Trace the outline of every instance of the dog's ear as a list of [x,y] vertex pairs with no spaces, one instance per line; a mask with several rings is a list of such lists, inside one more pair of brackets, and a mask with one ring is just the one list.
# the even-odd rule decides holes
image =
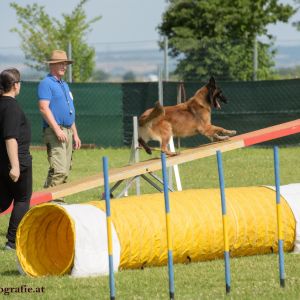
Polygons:
[[210,103],[211,105],[213,102],[213,98],[214,92],[216,88],[216,85],[215,80],[213,76],[211,76],[211,77],[208,84],[207,83],[208,93],[208,100]]
[[214,88],[211,87],[213,86],[209,86],[208,91],[208,95],[209,103],[212,104],[213,102]]
[[216,85],[216,84],[215,80],[213,76],[211,76],[209,81],[209,85],[212,87],[215,87]]

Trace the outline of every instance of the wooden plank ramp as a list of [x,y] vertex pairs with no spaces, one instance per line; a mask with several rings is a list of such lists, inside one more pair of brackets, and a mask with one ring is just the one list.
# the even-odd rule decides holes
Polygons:
[[[206,144],[199,147],[185,150],[175,156],[167,158],[167,166],[171,166],[214,155],[218,149],[223,152],[225,152],[249,146],[271,140],[298,133],[300,132],[300,119],[269,127],[236,136],[221,142]],[[31,206],[84,191],[102,186],[104,185],[104,180],[102,172],[101,173],[68,183],[36,192],[33,193],[31,200]],[[150,172],[156,171],[161,169],[161,163],[160,158],[154,158],[131,165],[109,170],[109,182],[113,183],[123,179],[127,179],[132,177]],[[11,211],[11,207],[1,214],[0,215],[5,214]]]

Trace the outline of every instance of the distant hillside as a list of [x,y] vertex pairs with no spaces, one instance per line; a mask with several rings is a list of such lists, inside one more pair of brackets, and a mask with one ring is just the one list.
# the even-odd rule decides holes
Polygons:
[[[157,50],[153,49],[147,50],[140,50],[122,51],[118,51],[96,52],[96,61],[97,67],[113,75],[121,75],[128,71],[132,71],[137,74],[140,75],[153,73],[157,73],[158,66],[164,64],[164,55],[162,51]],[[169,71],[172,71],[176,68],[176,60],[168,58]]]
[[[159,65],[163,66],[164,62],[164,56],[163,52],[155,49],[151,49],[147,50],[138,50],[116,51],[108,51],[96,52],[96,67],[114,76],[121,76],[127,72],[131,71],[140,76],[152,74],[157,74],[158,67]],[[0,69],[14,66],[22,70],[24,76],[31,80],[38,79],[41,77],[41,73],[35,72],[24,65],[24,56],[21,54],[10,54],[8,50],[6,52],[2,50],[0,54]],[[277,54],[275,58],[276,68],[282,68],[295,67],[296,65],[300,65],[300,45],[296,46],[277,46]],[[169,58],[169,71],[173,71],[176,67],[176,60]]]
[[296,65],[300,65],[300,47],[299,45],[297,46],[277,46],[277,54],[275,60],[276,64],[276,68],[282,68],[295,67]]
[[[142,51],[138,50],[132,50],[134,51],[101,52],[97,52],[97,67],[102,69],[109,73],[116,75],[120,75],[129,70],[134,72],[138,74],[143,74],[151,72],[157,72],[158,65],[163,65],[164,58],[162,51],[154,50],[146,50]],[[275,57],[275,68],[284,68],[293,67],[300,64],[300,45],[296,46],[277,46],[277,53]],[[176,68],[176,60],[169,58],[169,70],[172,71]]]

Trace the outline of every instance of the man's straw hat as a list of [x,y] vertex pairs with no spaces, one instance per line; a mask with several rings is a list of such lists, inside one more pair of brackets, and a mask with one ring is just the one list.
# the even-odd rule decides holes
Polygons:
[[53,64],[57,63],[66,62],[68,64],[72,64],[73,62],[73,61],[68,59],[66,52],[61,50],[53,50],[51,55],[50,60],[46,61],[47,64]]

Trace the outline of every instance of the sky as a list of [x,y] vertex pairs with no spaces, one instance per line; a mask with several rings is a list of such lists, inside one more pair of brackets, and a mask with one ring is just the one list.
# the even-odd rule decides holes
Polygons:
[[[106,47],[113,47],[118,44],[128,45],[134,49],[135,43],[143,43],[148,46],[155,45],[159,37],[156,27],[160,24],[162,15],[167,6],[166,0],[89,0],[84,6],[89,20],[97,16],[101,15],[102,19],[92,25],[92,30],[87,37],[87,42],[91,45],[106,45]],[[0,33],[1,39],[0,50],[7,49],[18,48],[20,44],[20,40],[17,34],[9,32],[11,28],[18,26],[15,11],[9,6],[10,0],[0,0]],[[59,19],[63,13],[70,13],[80,0],[15,0],[15,2],[23,6],[27,4],[38,3],[45,6],[45,11],[51,16]],[[277,40],[277,44],[300,43],[300,32],[292,27],[291,22],[296,20],[300,21],[300,11],[291,20],[289,24],[279,23],[268,27],[271,34],[275,35]],[[282,0],[279,2],[293,4],[293,0]]]
[[[92,44],[103,43],[103,44],[110,43],[121,43],[145,41],[157,41],[159,37],[156,27],[160,22],[162,14],[167,4],[164,0],[89,0],[84,6],[88,19],[89,20],[97,16],[102,16],[101,20],[92,24],[92,30],[87,37],[87,41]],[[15,33],[10,33],[9,29],[18,25],[15,12],[8,4],[13,1],[0,0],[0,30],[1,42],[0,47],[17,47],[20,43],[19,36]],[[45,6],[45,10],[50,16],[58,18],[64,13],[70,13],[79,2],[79,0],[16,0],[15,2],[21,5],[36,3]]]

